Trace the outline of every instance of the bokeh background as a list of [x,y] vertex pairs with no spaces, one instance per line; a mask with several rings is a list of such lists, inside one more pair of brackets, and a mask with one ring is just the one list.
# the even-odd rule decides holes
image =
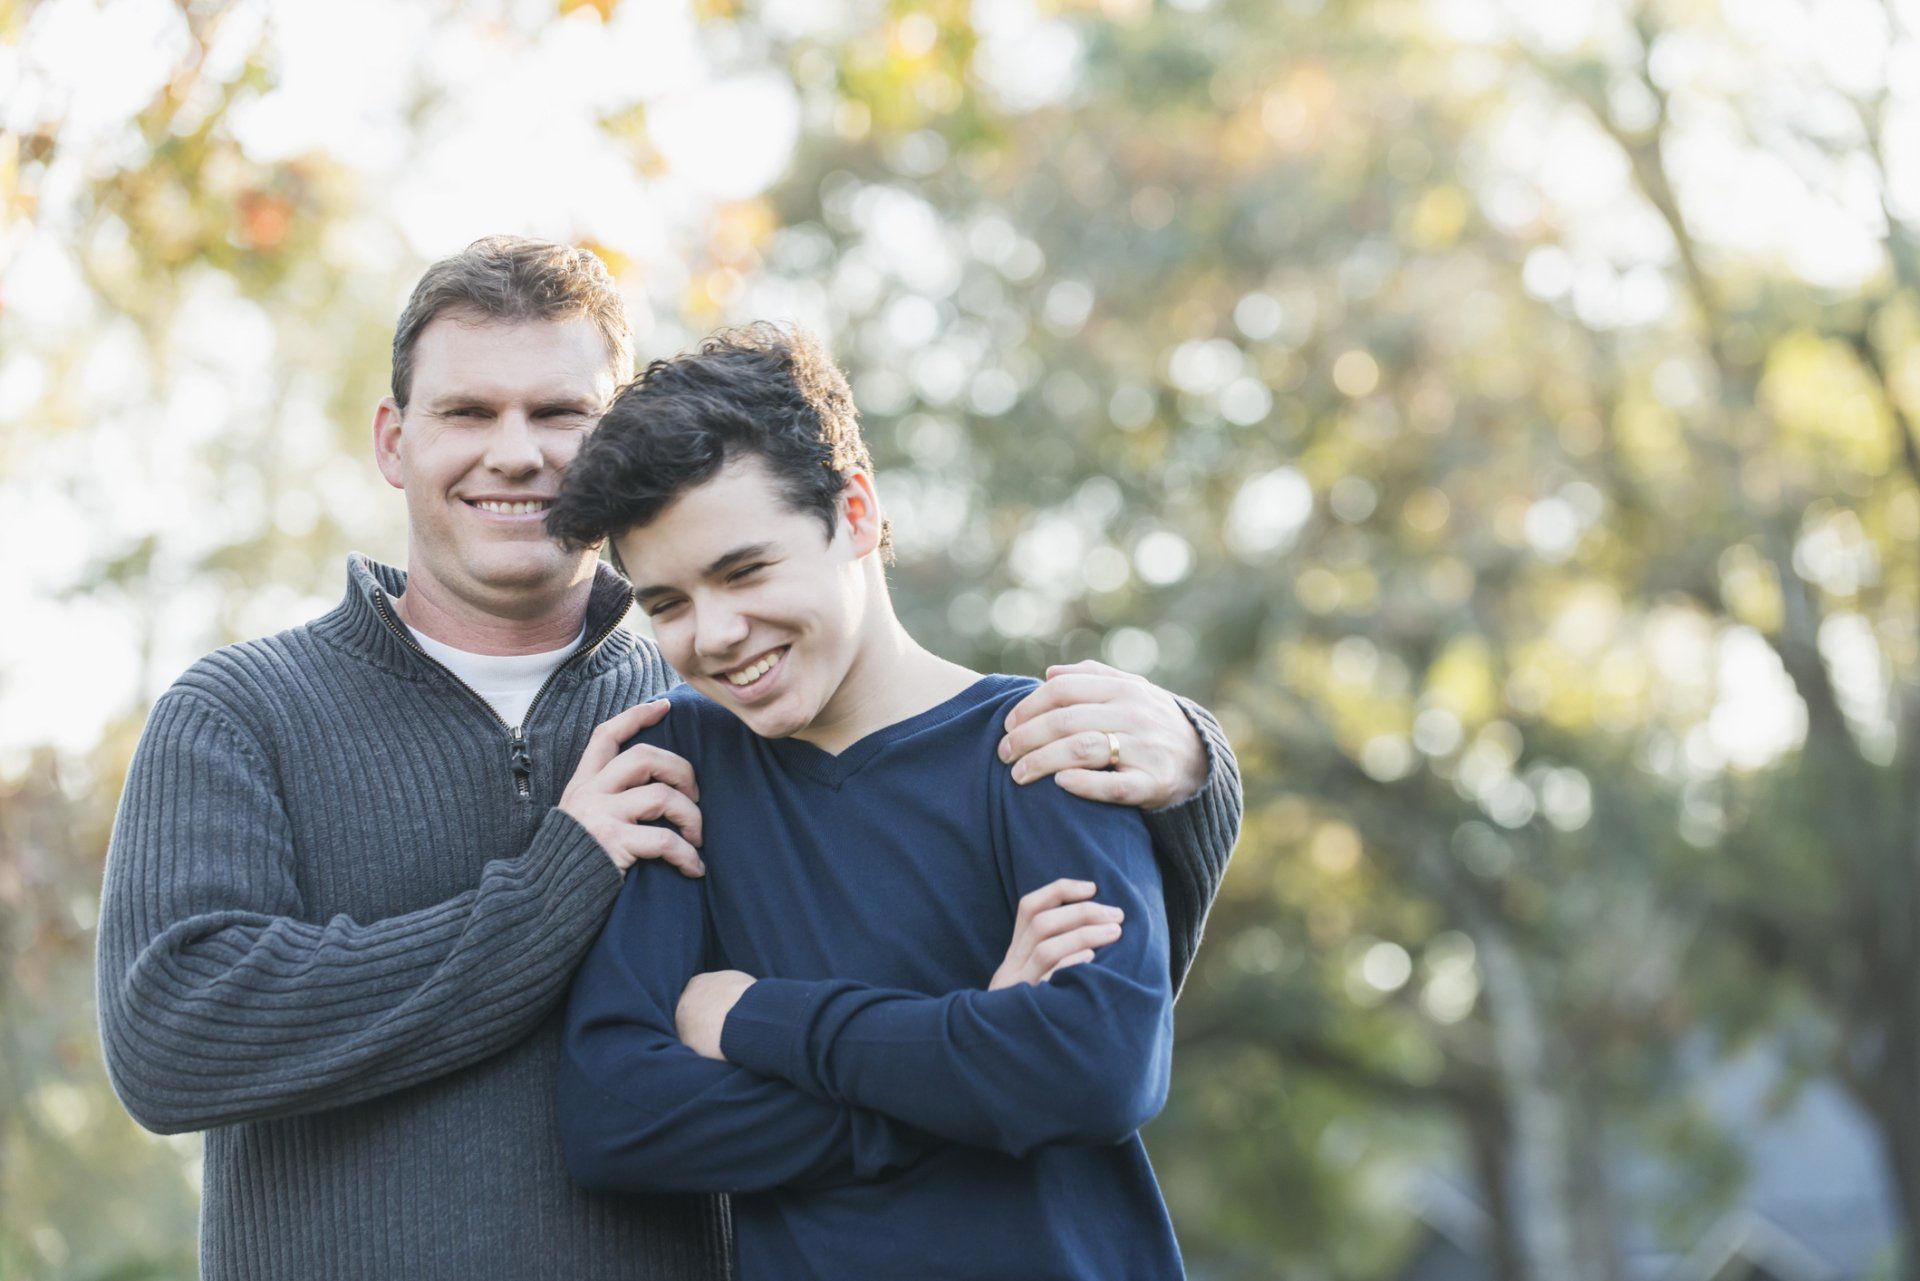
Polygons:
[[1336,1281],[1789,1281],[1920,1276],[1920,4],[1903,0],[209,0],[0,0],[0,1276],[118,1278],[192,1276],[198,1140],[146,1136],[118,1108],[100,1069],[90,972],[103,854],[120,781],[149,700],[204,650],[310,618],[338,598],[348,549],[401,559],[404,515],[367,448],[394,316],[424,263],[491,231],[535,233],[594,246],[628,291],[649,358],[728,320],[785,317],[819,328],[850,371],[898,533],[897,593],[914,632],[957,660],[1013,672],[1098,655],[1217,707],[1246,769],[1248,824],[1180,1013],[1173,1100],[1147,1135],[1195,1277]]

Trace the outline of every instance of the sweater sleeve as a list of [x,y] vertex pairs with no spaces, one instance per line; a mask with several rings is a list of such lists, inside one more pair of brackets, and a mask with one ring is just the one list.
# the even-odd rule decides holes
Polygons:
[[1185,699],[1178,700],[1199,734],[1208,757],[1208,777],[1200,791],[1184,802],[1145,813],[1146,824],[1163,878],[1166,913],[1170,932],[1171,966],[1175,993],[1180,990],[1198,950],[1207,914],[1216,896],[1239,833],[1243,809],[1243,796],[1238,762],[1217,720],[1205,709]]
[[839,980],[761,979],[745,991],[726,1019],[721,1046],[728,1061],[787,1081],[820,1099],[879,1111],[947,1139],[1021,1156],[1043,1143],[1119,1143],[1156,1114],[1164,1102],[1171,1060],[1172,1006],[1167,927],[1160,882],[1141,818],[1135,811],[1084,801],[1058,788],[1016,787],[1009,781],[995,786],[1003,848],[1018,895],[1065,876],[1093,881],[1099,901],[1123,908],[1123,936],[1086,963],[1060,972],[1048,983],[933,996]]
[[131,1115],[150,1130],[171,1133],[338,1107],[401,1090],[487,1058],[522,1039],[551,1011],[619,890],[621,875],[590,835],[560,810],[550,811],[523,854],[486,864],[474,889],[435,905],[380,921],[308,920],[303,908],[292,835],[273,773],[259,747],[213,703],[176,688],[158,702],[136,751],[113,831],[101,915],[98,972],[102,1043],[111,1080]]
[[674,1018],[679,998],[689,978],[706,968],[705,882],[684,879],[668,867],[642,864],[631,872],[609,922],[577,975],[568,1006],[556,1108],[567,1165],[576,1180],[594,1190],[617,1192],[749,1192],[796,1184],[819,1186],[868,1179],[912,1163],[932,1142],[884,1116],[810,1097],[789,1084],[701,1056],[679,1041]]

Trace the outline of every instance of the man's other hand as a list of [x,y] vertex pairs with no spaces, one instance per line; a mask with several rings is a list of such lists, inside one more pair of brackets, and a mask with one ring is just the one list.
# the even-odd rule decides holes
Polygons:
[[1155,810],[1190,799],[1207,782],[1207,752],[1196,729],[1172,695],[1140,677],[1092,660],[1047,668],[1047,680],[1010,711],[999,750],[1001,760],[1012,765],[1014,781],[1025,785],[1053,774],[1059,786],[1083,798]]
[[[702,842],[702,817],[697,805],[699,793],[693,771],[686,759],[659,748],[639,743],[622,751],[620,745],[667,714],[670,704],[664,699],[638,704],[598,725],[557,806],[591,834],[623,874],[640,858],[663,858],[687,876],[703,876],[705,869],[696,849]],[[666,820],[672,827],[654,825],[653,820]]]
[[755,981],[754,977],[736,969],[698,973],[687,984],[676,1006],[676,1030],[682,1042],[704,1057],[722,1061],[721,1038],[727,1016],[740,997]]
[[1012,942],[1004,960],[991,979],[989,991],[1020,984],[1045,983],[1060,970],[1092,960],[1096,950],[1120,939],[1124,914],[1120,909],[1090,901],[1097,890],[1093,882],[1061,878],[1028,894],[1020,900]]

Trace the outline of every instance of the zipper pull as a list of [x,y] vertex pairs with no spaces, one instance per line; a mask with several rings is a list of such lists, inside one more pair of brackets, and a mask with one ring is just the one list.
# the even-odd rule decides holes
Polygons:
[[533,762],[527,741],[520,731],[515,730],[510,741],[510,765],[514,775],[517,793],[523,797],[531,795],[531,778],[533,767]]

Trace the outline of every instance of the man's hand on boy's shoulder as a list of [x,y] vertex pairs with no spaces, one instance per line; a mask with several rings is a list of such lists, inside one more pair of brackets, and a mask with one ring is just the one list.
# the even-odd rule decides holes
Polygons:
[[1082,798],[1155,810],[1191,799],[1205,784],[1210,770],[1205,744],[1179,703],[1170,693],[1131,673],[1091,660],[1048,668],[1047,680],[1010,711],[999,757],[1013,767],[1013,780],[1024,785],[1052,775],[1062,788]]
[[[632,706],[597,726],[557,806],[593,836],[622,874],[642,858],[660,858],[690,877],[705,874],[697,849],[702,840],[702,817],[697,805],[699,794],[692,766],[677,754],[644,743],[621,748],[621,744],[662,719],[671,705],[662,699]],[[655,825],[661,819],[672,826]]]

